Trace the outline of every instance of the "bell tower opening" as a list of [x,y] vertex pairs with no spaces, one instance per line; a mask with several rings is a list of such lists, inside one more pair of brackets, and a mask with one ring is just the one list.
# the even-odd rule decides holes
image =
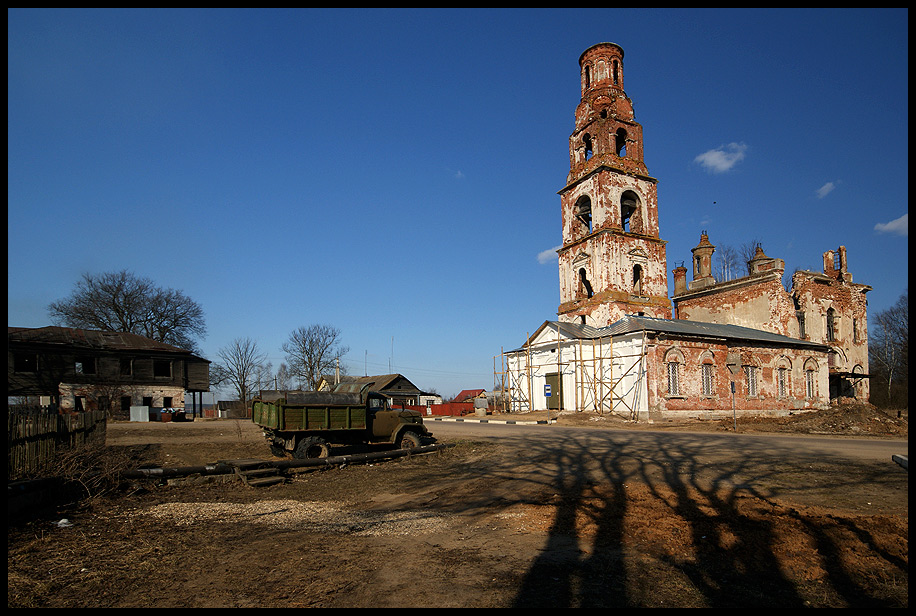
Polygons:
[[618,157],[626,157],[626,143],[627,135],[626,131],[622,127],[616,131],[615,136],[615,152]]

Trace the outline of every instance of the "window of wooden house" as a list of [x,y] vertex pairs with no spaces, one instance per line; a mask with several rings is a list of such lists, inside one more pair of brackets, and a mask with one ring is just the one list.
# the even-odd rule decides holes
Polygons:
[[89,357],[76,357],[74,365],[75,374],[92,375],[96,374],[95,358]]
[[153,365],[153,369],[154,377],[170,378],[172,375],[172,364],[170,360],[154,360]]
[[120,376],[130,376],[133,374],[132,359],[128,358],[120,358],[120,370],[119,372]]
[[28,373],[35,373],[38,371],[37,366],[38,361],[36,353],[26,353],[18,352],[13,354],[13,367],[15,372]]

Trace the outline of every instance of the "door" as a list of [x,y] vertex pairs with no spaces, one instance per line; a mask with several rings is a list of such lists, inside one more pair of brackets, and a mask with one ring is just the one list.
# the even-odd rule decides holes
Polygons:
[[551,373],[545,375],[546,381],[546,385],[549,386],[551,395],[547,398],[547,406],[548,410],[559,410],[563,408],[563,402],[562,381],[560,373]]

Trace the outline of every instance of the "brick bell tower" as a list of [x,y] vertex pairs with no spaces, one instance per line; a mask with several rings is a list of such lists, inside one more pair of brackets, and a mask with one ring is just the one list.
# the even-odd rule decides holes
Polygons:
[[643,157],[642,126],[635,122],[633,104],[623,90],[623,50],[614,43],[600,43],[587,49],[580,57],[581,100],[576,109],[574,131],[569,139],[570,169],[565,188],[561,190],[563,246],[559,249],[560,303],[558,313],[560,320],[603,327],[629,313],[670,319],[671,305],[668,296],[666,243],[659,238],[657,180],[649,176]]

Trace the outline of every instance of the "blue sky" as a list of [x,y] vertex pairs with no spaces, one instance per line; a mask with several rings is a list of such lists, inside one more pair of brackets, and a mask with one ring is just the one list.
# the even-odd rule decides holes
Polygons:
[[908,10],[38,10],[8,10],[8,326],[49,326],[47,304],[68,295],[81,275],[127,269],[193,297],[205,310],[208,334],[201,346],[209,360],[235,337],[253,337],[275,365],[283,361],[282,344],[300,325],[329,324],[342,330],[350,374],[401,372],[419,386],[448,396],[466,388],[493,388],[494,357],[521,344],[544,320],[555,318],[560,295],[553,249],[561,243],[559,195],[569,169],[568,143],[579,98],[578,56],[596,42],[614,41],[625,50],[625,86],[644,131],[645,162],[658,183],[661,237],[668,241],[668,270],[688,258],[704,229],[714,244],[740,245],[756,238],[788,267],[821,270],[821,253],[845,244],[854,281],[870,284],[869,312],[888,309],[908,287]]

